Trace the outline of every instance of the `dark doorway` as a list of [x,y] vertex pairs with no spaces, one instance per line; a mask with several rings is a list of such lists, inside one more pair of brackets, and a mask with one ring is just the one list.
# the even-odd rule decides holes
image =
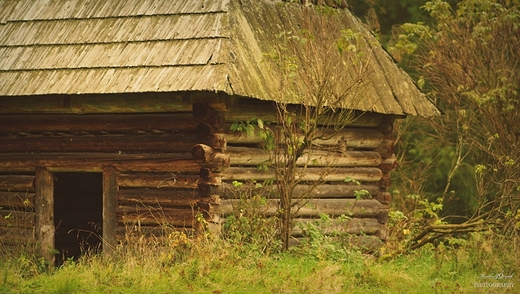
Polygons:
[[76,259],[86,252],[96,252],[102,250],[102,209],[103,205],[102,198],[103,189],[102,184],[102,174],[98,173],[55,173],[54,200],[55,246],[59,253],[56,257],[56,265],[61,265],[63,261],[71,258]]

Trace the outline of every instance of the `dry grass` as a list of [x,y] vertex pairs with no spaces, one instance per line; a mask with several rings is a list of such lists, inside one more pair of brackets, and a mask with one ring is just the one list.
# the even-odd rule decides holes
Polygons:
[[[0,262],[0,293],[303,293],[479,293],[483,290],[491,290],[497,293],[516,293],[520,284],[516,271],[520,264],[510,247],[514,243],[493,241],[489,236],[477,235],[467,239],[466,244],[454,246],[443,245],[436,248],[431,246],[412,253],[384,261],[372,255],[366,255],[337,243],[331,244],[325,239],[318,245],[293,248],[289,252],[265,254],[244,244],[236,245],[224,240],[212,240],[208,238],[179,242],[182,236],[172,236],[170,243],[144,245],[140,247],[117,247],[112,256],[88,255],[75,262],[69,261],[59,268],[47,270],[39,264],[38,260],[25,256],[3,258]],[[474,283],[484,282],[479,275],[496,275],[501,273],[514,276],[499,281],[505,283],[514,283],[515,287],[489,289],[475,288]],[[490,250],[481,250],[481,244],[491,241]]]

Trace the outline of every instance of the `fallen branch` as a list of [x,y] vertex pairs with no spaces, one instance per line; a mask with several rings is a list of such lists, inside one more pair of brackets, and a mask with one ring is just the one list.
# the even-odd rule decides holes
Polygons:
[[[482,220],[482,216],[461,224],[452,224],[430,225],[425,228],[416,236],[410,241],[413,243],[410,247],[410,249],[415,250],[423,246],[447,235],[458,233],[462,233],[477,232],[486,230],[490,227]],[[425,237],[433,233],[433,236],[426,238]]]

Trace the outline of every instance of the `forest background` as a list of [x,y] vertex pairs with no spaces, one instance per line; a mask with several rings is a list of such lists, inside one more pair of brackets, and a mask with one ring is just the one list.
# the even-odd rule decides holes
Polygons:
[[403,225],[404,232],[411,235],[411,248],[416,248],[449,235],[453,237],[459,233],[491,230],[499,235],[511,237],[517,242],[520,225],[520,173],[519,164],[520,156],[519,89],[520,85],[519,14],[519,1],[507,1],[468,0],[462,1],[374,1],[354,1],[354,12],[364,15],[365,20],[391,54],[414,79],[425,94],[441,109],[442,115],[433,119],[408,118],[399,124],[398,149],[400,167],[393,175],[394,182],[393,193],[394,216],[417,221],[416,226]]

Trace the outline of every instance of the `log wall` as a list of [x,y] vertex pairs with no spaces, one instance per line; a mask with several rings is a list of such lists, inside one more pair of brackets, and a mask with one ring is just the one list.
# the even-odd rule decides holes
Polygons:
[[[220,154],[203,162],[193,157],[192,150],[195,145],[202,144],[219,150],[225,141],[216,135],[198,136],[197,125],[203,124],[215,129],[221,128],[224,122],[216,110],[225,111],[234,100],[226,95],[212,93],[146,94],[139,95],[104,95],[25,97],[8,98],[0,100],[0,173],[5,173],[0,178],[0,239],[3,245],[13,245],[27,241],[44,240],[49,247],[53,247],[54,235],[47,232],[48,227],[43,218],[38,218],[34,205],[35,201],[34,174],[36,170],[45,171],[52,181],[52,172],[103,172],[103,248],[108,249],[129,237],[144,237],[160,238],[169,231],[181,229],[191,231],[197,229],[197,215],[199,202],[204,204],[212,202],[210,197],[200,196],[198,185],[201,167],[216,172],[229,163],[229,158]],[[34,176],[20,176],[16,173],[32,173]],[[51,195],[40,200],[52,200],[52,190]],[[46,209],[52,212],[52,205],[45,205]]]
[[[394,138],[392,134],[394,118],[367,114],[330,138],[323,140],[316,140],[314,148],[304,155],[297,163],[301,172],[297,176],[301,183],[295,188],[295,195],[307,195],[308,199],[295,204],[295,222],[292,237],[300,237],[304,235],[300,224],[314,223],[320,225],[319,219],[321,214],[340,219],[346,217],[348,221],[335,220],[329,228],[321,228],[327,232],[342,232],[370,237],[369,247],[375,248],[386,239],[390,194],[388,190],[390,183],[390,171],[396,167],[397,162],[393,152]],[[259,118],[265,121],[269,121],[275,118],[273,109],[261,104],[254,106],[239,106],[239,110],[223,113],[225,124],[223,128],[218,129],[199,124],[198,131],[200,136],[214,135],[225,138],[224,149],[217,150],[201,147],[194,156],[202,161],[214,158],[214,153],[228,154],[230,167],[217,173],[201,171],[201,181],[211,182],[212,186],[200,184],[200,192],[217,200],[208,205],[208,213],[215,224],[221,224],[224,218],[232,214],[240,215],[242,207],[240,201],[244,199],[244,195],[263,195],[269,200],[259,212],[267,216],[275,216],[278,206],[276,195],[274,170],[258,168],[270,161],[270,156],[262,147],[262,138],[256,135],[248,136],[243,132],[233,132],[228,128],[236,120],[249,120]],[[233,184],[234,180],[252,184],[236,188]],[[359,190],[366,190],[370,195],[359,196]],[[253,188],[255,182],[265,184],[260,188]],[[345,182],[348,177],[353,182]]]
[[0,176],[0,254],[7,254],[26,251],[34,249],[35,241],[35,189],[34,187],[35,175],[28,175],[5,174]]
[[[34,171],[43,168],[48,172],[104,172],[104,247],[113,246],[117,240],[126,241],[131,237],[161,238],[172,230],[196,231],[199,227],[198,219],[202,216],[211,224],[220,225],[222,219],[237,212],[239,193],[232,185],[233,181],[267,183],[262,189],[269,199],[264,211],[265,215],[275,215],[277,204],[273,170],[259,170],[258,166],[268,163],[271,157],[262,148],[263,139],[230,130],[230,125],[235,121],[259,118],[265,121],[273,121],[277,117],[272,103],[243,100],[237,107],[235,99],[214,94],[142,95],[99,97],[95,96],[19,97],[2,101],[0,120],[0,172],[4,174],[0,178],[0,236],[3,243],[14,244],[42,238],[35,220],[35,202]],[[323,213],[335,218],[345,215],[351,219],[347,222],[335,222],[332,228],[324,228],[325,231],[335,230],[371,236],[378,240],[385,240],[388,216],[390,172],[396,165],[393,147],[392,127],[394,118],[378,114],[365,114],[331,138],[318,141],[298,162],[301,183],[296,187],[296,194],[309,194],[310,201],[298,204],[297,223],[311,223]],[[305,235],[301,228],[295,224],[293,235],[297,237]],[[356,199],[359,190],[367,190],[371,196]],[[360,185],[345,182],[346,177],[358,181]]]
[[184,228],[191,231],[196,226],[195,216],[199,199],[197,191],[197,184],[198,174],[176,173],[134,173],[130,172],[117,175],[116,180],[117,190],[116,195],[117,201],[116,216],[117,222],[116,239],[121,240],[137,236],[152,236],[159,237],[176,228]]

